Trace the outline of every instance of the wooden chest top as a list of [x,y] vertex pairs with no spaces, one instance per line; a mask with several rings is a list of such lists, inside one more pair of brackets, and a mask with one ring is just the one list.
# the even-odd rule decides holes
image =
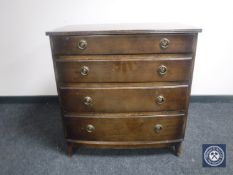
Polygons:
[[128,24],[122,23],[124,24],[102,24],[82,25],[76,25],[66,26],[59,28],[56,29],[52,31],[46,32],[47,35],[108,35],[135,34],[140,34],[159,33],[197,33],[202,31],[202,29],[194,27],[194,26],[187,25],[174,23],[164,23],[140,24],[134,23]]

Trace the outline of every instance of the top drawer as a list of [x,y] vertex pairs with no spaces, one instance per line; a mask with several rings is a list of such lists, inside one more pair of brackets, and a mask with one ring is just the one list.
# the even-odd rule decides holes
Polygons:
[[77,36],[52,36],[53,53],[56,54],[70,55],[73,54],[129,54],[152,53],[188,53],[192,52],[195,42],[196,38],[196,34],[149,34],[145,35],[141,34],[142,35],[99,35]]

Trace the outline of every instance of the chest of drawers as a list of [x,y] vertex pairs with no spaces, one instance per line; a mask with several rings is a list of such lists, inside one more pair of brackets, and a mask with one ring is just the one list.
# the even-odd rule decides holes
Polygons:
[[184,138],[188,112],[189,98],[190,94],[197,40],[197,36],[201,29],[191,27],[182,25],[165,25],[151,24],[139,25],[133,24],[129,25],[126,24],[122,25],[70,26],[46,33],[50,38],[58,94],[61,108],[65,137],[67,142],[68,154],[72,155],[74,148],[79,146],[105,148],[143,148],[172,147],[178,156],[181,151],[181,144]]

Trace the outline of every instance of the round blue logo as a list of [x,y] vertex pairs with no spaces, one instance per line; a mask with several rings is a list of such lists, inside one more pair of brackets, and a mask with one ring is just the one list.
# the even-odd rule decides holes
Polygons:
[[204,159],[207,164],[211,166],[218,166],[223,163],[225,155],[224,156],[224,151],[218,146],[210,146],[205,150],[204,155]]

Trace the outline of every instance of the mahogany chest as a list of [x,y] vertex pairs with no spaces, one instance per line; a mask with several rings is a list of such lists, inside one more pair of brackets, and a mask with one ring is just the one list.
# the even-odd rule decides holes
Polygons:
[[102,25],[70,26],[46,33],[50,38],[51,47],[58,93],[61,110],[65,136],[69,155],[73,155],[73,149],[80,146],[104,148],[145,148],[168,147],[173,148],[178,156],[181,152],[181,144],[184,138],[187,119],[191,86],[198,32],[201,32],[201,29],[183,25],[159,24],[145,24],[143,25],[135,24],[116,25]]

